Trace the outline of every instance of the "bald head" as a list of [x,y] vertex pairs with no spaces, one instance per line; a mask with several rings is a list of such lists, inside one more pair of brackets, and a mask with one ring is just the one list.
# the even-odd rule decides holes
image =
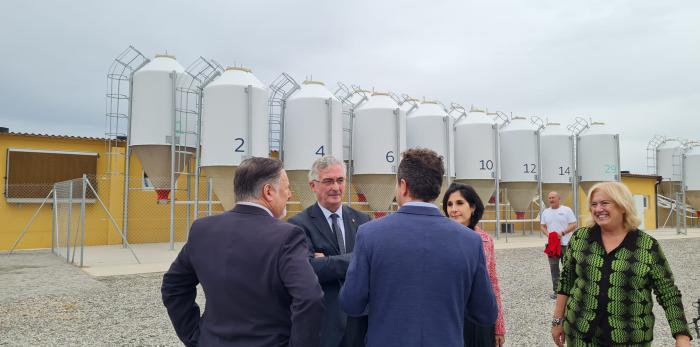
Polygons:
[[549,193],[548,194],[547,198],[550,208],[555,209],[559,208],[560,204],[560,197],[558,193],[559,192],[553,191]]

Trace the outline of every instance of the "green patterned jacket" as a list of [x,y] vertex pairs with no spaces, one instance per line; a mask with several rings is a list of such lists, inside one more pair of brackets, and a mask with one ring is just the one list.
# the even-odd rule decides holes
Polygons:
[[606,254],[602,241],[600,227],[580,228],[574,232],[564,256],[564,263],[559,285],[559,294],[569,296],[566,306],[564,328],[567,337],[581,341],[591,341],[596,340],[605,345],[645,344],[653,340],[653,328],[655,319],[652,309],[651,291],[654,290],[657,300],[664,310],[673,335],[682,334],[690,336],[679,289],[674,283],[674,278],[668,263],[657,241],[649,235],[639,230],[635,230],[628,233],[618,248]]

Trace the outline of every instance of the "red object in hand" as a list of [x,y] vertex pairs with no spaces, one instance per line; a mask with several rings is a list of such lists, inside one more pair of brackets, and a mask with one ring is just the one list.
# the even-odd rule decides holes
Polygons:
[[548,243],[544,251],[549,257],[557,257],[555,258],[561,257],[561,242],[559,238],[559,232],[550,232],[548,235]]

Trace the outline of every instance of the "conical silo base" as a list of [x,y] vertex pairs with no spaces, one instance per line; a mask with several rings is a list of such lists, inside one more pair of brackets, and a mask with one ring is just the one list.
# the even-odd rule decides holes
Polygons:
[[290,186],[293,192],[292,200],[298,200],[304,209],[312,205],[316,202],[316,196],[312,190],[309,184],[308,174],[310,170],[290,170],[286,171],[290,182]]
[[548,194],[553,191],[557,192],[559,196],[562,203],[567,199],[571,191],[571,184],[565,183],[543,183],[542,188],[543,201],[545,202],[545,206],[546,208]]
[[385,211],[389,210],[395,197],[396,175],[368,174],[363,174],[361,175],[354,175],[352,178],[352,182],[358,193],[363,195],[368,203],[371,210],[376,211]]
[[583,188],[584,194],[584,195],[586,198],[590,190],[595,184],[603,182],[604,181],[589,181],[587,182],[580,182],[580,186],[582,190]]
[[[171,145],[135,145],[131,147],[131,153],[137,157],[141,163],[143,169],[152,185],[157,189],[162,190],[171,188]],[[175,179],[176,181],[178,176],[176,173]]]
[[484,205],[488,203],[495,189],[495,180],[477,179],[459,179],[455,182],[466,184],[472,186],[481,200]]
[[537,182],[503,182],[501,185],[506,193],[507,200],[509,201],[513,210],[517,212],[526,212],[533,200],[537,195]]
[[204,176],[211,179],[213,192],[216,196],[225,210],[231,210],[235,204],[235,200],[233,180],[237,166],[208,166],[206,167],[202,167],[202,172]]

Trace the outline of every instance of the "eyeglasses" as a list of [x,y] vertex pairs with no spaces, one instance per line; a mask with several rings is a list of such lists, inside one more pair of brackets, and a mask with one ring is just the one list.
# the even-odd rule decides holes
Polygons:
[[614,203],[615,202],[604,200],[603,200],[599,202],[594,202],[590,203],[590,208],[593,209],[597,208],[599,206],[603,208],[607,208],[613,205]]
[[313,180],[314,182],[318,182],[325,186],[331,186],[335,183],[339,184],[337,185],[341,185],[345,184],[345,178],[341,177],[336,179],[328,178],[321,180]]

